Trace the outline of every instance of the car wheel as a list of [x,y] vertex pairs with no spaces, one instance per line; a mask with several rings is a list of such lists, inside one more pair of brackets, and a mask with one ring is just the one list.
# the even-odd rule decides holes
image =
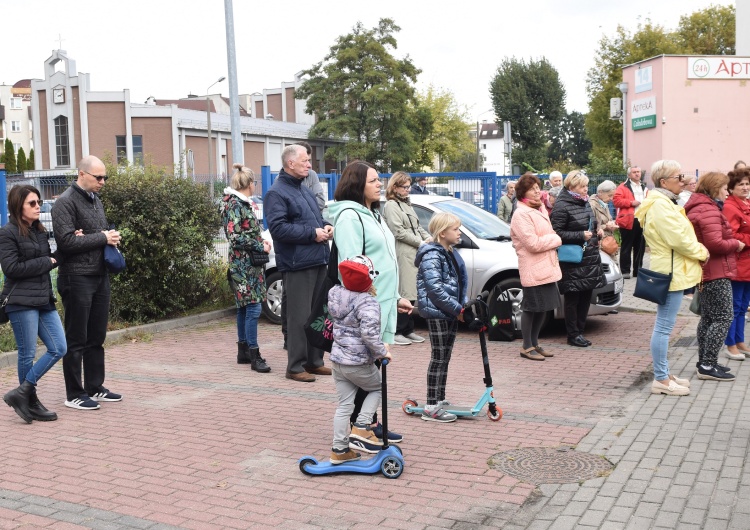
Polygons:
[[[519,279],[515,278],[508,278],[498,283],[497,286],[501,293],[501,297],[504,293],[506,300],[512,301],[512,319],[517,339],[521,337],[521,317],[523,312],[521,308],[521,303],[523,299],[523,290]],[[546,312],[541,327],[543,328],[548,324],[550,316],[550,312]]]
[[283,283],[282,282],[282,274],[276,271],[266,276],[267,293],[267,297],[266,301],[263,305],[262,311],[265,317],[272,323],[277,324],[281,324],[281,308]]

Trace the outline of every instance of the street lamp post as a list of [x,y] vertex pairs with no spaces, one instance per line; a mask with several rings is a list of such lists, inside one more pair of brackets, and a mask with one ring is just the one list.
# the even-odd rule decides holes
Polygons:
[[214,195],[213,174],[212,141],[211,120],[210,101],[209,91],[214,85],[225,80],[225,76],[222,76],[207,88],[206,93],[207,130],[208,152],[208,167],[210,191],[210,196],[213,201]]

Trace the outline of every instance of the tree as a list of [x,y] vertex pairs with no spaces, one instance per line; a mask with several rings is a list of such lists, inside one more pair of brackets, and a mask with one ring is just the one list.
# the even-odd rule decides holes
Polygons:
[[589,155],[592,145],[586,134],[585,127],[585,117],[581,112],[574,111],[565,115],[553,128],[550,135],[550,140],[547,150],[547,156],[550,161],[554,161],[565,160],[578,167],[582,167],[589,161]]
[[12,143],[9,138],[6,138],[4,148],[3,162],[5,163],[6,174],[13,174],[17,172],[16,159],[14,148]]
[[29,170],[34,170],[35,168],[34,151],[33,147],[30,151],[27,161],[26,169]]
[[550,132],[565,114],[565,91],[555,68],[545,59],[524,61],[506,57],[498,68],[496,73],[490,84],[490,91],[497,122],[510,121],[512,126],[513,154],[513,161],[523,166],[531,166],[542,167],[546,165],[546,143]]
[[319,119],[310,132],[310,137],[346,139],[347,143],[334,145],[325,153],[328,158],[357,158],[370,161],[383,173],[394,167],[406,167],[412,158],[416,147],[413,134],[408,125],[409,107],[414,101],[414,83],[420,70],[415,67],[408,55],[402,59],[395,58],[391,51],[398,48],[394,33],[401,31],[391,18],[380,19],[377,27],[367,30],[359,22],[349,34],[340,36],[322,61],[302,73],[309,77],[296,92],[296,98],[307,99],[306,111]]
[[429,86],[425,92],[416,96],[412,129],[418,146],[418,154],[412,165],[414,170],[420,170],[426,167],[432,169],[437,158],[438,171],[442,171],[444,164],[451,160],[459,159],[468,152],[474,153],[474,146],[466,122],[468,118],[468,112],[465,106],[460,106],[456,101],[453,93],[447,90],[442,90]]
[[589,112],[586,117],[586,130],[593,144],[592,152],[602,159],[609,159],[614,153],[622,151],[622,124],[618,121],[609,119],[609,98],[622,96],[617,86],[622,80],[622,68],[627,65],[662,54],[734,54],[735,10],[733,6],[712,6],[706,9],[681,18],[678,29],[672,32],[659,25],[652,24],[650,20],[638,25],[634,34],[619,25],[613,37],[603,36],[600,41],[593,68],[589,70],[587,89],[589,101]]
[[27,160],[24,149],[20,146],[17,156],[17,170],[19,173],[25,170],[27,166]]

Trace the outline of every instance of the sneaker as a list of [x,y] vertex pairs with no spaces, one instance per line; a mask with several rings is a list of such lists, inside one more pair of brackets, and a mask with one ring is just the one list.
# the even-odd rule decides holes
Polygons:
[[348,448],[342,449],[338,449],[332,448],[330,463],[335,465],[359,460],[361,459],[361,454],[356,452]]
[[623,272],[622,275],[623,278],[625,279],[629,279],[631,278],[631,274],[627,272]]
[[420,343],[425,342],[425,338],[422,337],[414,333],[409,334],[404,337],[408,339],[412,342],[416,343]]
[[430,421],[446,423],[456,421],[457,416],[446,411],[440,406],[436,405],[433,409],[426,407],[425,408],[421,418],[426,421]]
[[[722,365],[717,363],[717,364],[714,365],[715,368],[723,372],[731,372],[731,368],[727,366]],[[697,364],[696,362],[696,368],[700,365],[699,361]]]
[[[399,434],[392,431],[388,431],[387,435],[389,443],[400,443],[403,439],[403,435]],[[383,429],[381,423],[376,423],[378,424],[372,428],[372,432],[374,433],[377,438],[382,440],[383,436]]]
[[656,380],[652,381],[651,392],[653,394],[659,394],[677,396],[684,396],[689,395],[690,389],[681,385],[677,384],[674,380],[670,380],[668,385],[665,385]]
[[[382,446],[382,439],[375,435],[371,426],[365,426],[354,423],[351,428],[350,440],[359,440],[377,446]],[[382,428],[381,430],[381,436],[382,434]]]
[[723,371],[718,369],[714,365],[707,368],[700,364],[697,369],[697,375],[698,379],[706,380],[723,381],[735,381],[735,375]]
[[122,400],[122,396],[118,394],[111,392],[106,389],[102,389],[102,391],[90,396],[89,396],[93,401],[114,402],[118,402]]
[[729,359],[734,360],[744,360],[746,356],[742,353],[736,353],[738,354],[733,353],[727,349],[725,347],[724,352],[725,356]]
[[352,449],[370,454],[375,454],[379,453],[382,449],[382,445],[376,445],[361,441],[356,439],[350,438],[349,444],[349,448]]
[[442,407],[444,408],[448,407],[452,405],[448,400],[440,400],[437,405]]
[[66,400],[64,403],[65,406],[76,409],[83,410],[95,410],[100,408],[100,404],[88,397],[84,397],[82,398],[76,398],[72,400]]
[[394,338],[394,344],[399,345],[409,345],[413,342],[412,341],[406,337],[402,335],[397,334]]

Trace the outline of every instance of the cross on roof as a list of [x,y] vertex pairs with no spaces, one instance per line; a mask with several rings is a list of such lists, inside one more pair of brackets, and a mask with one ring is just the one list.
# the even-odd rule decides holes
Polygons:
[[61,35],[59,33],[58,35],[58,39],[55,39],[59,42],[58,49],[62,49],[62,41],[66,39],[62,39]]

